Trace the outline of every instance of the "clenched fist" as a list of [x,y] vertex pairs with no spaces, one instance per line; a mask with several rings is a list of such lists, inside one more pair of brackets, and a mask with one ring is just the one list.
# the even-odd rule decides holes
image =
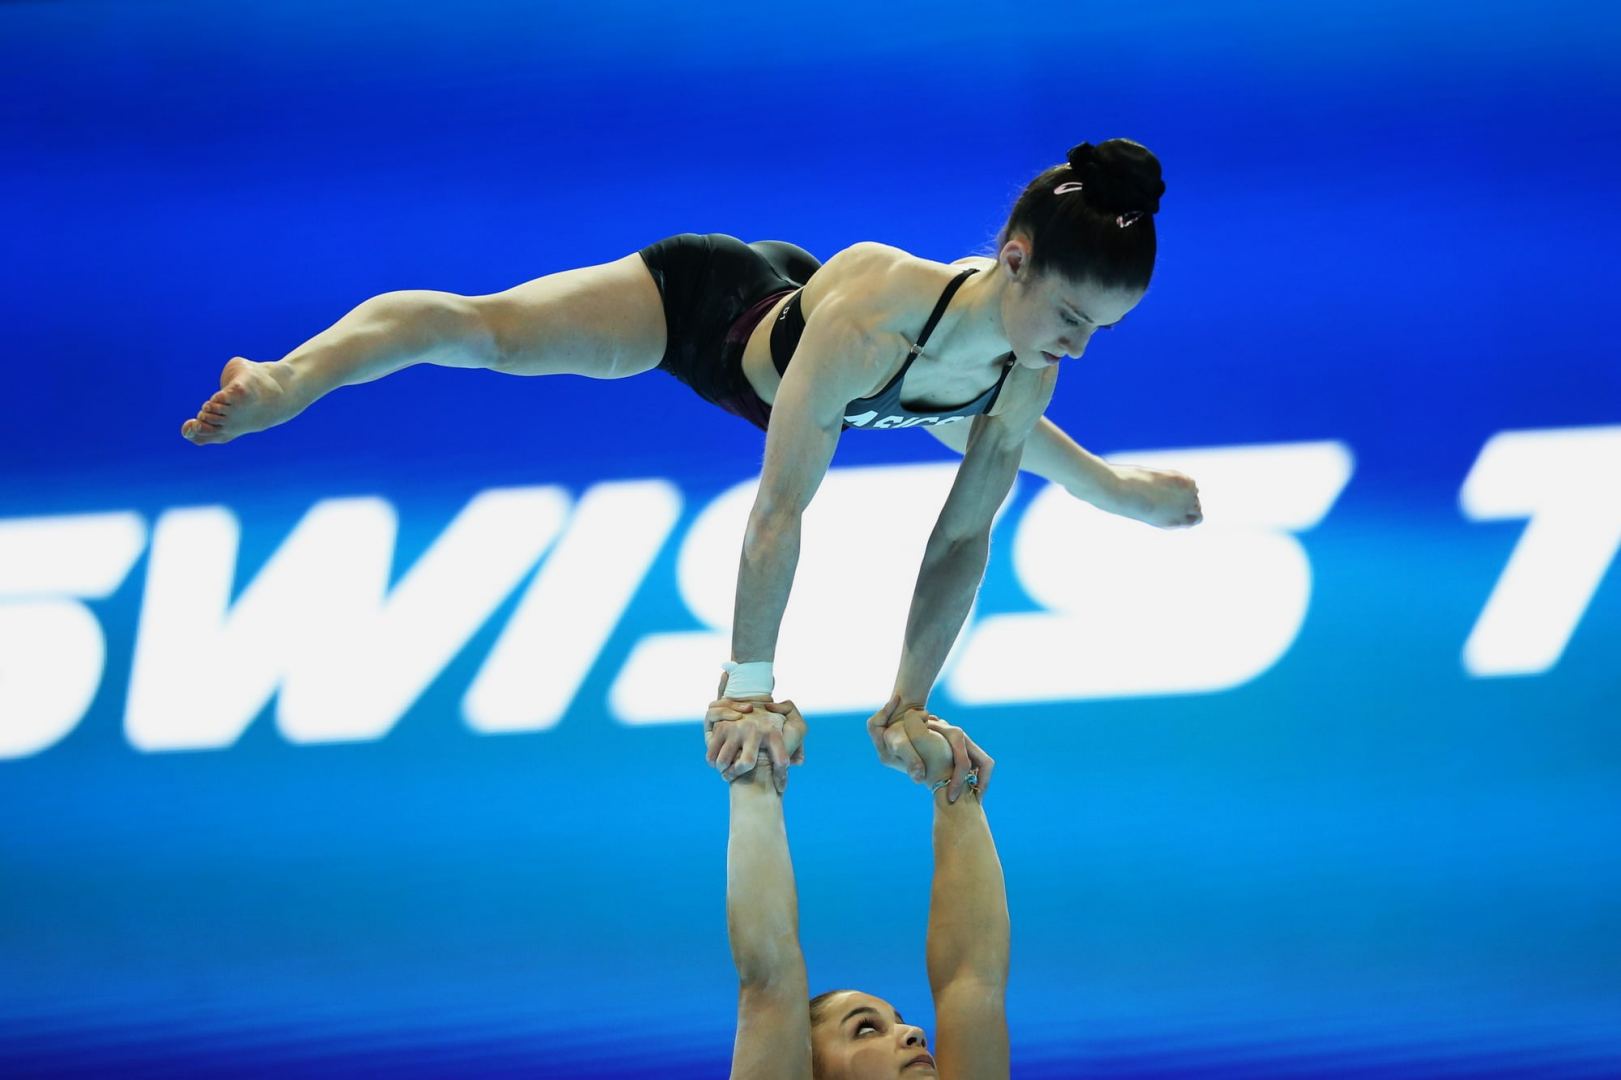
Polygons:
[[1115,476],[1115,485],[1105,504],[1099,503],[1100,509],[1165,529],[1184,528],[1199,524],[1203,516],[1196,482],[1180,472],[1127,465],[1112,466]]

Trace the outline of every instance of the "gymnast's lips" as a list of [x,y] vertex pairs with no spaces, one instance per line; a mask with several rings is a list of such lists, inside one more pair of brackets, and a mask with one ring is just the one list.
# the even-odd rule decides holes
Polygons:
[[1042,354],[1048,364],[1057,364],[1061,358],[1054,354],[1044,351]]
[[915,1057],[907,1063],[905,1067],[910,1067],[917,1064],[927,1064],[932,1070],[935,1066],[935,1061],[931,1055],[926,1052]]

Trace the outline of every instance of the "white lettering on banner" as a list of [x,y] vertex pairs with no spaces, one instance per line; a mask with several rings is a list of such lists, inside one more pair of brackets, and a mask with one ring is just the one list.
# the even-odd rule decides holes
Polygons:
[[122,583],[146,542],[146,526],[141,516],[132,512],[113,512],[82,515],[0,519],[0,599],[71,597],[100,600],[115,591]]
[[387,587],[396,531],[396,512],[377,498],[330,499],[314,505],[235,602],[227,605],[237,552],[238,524],[224,507],[171,511],[158,520],[154,534],[126,713],[126,731],[132,744],[150,751],[230,746],[279,688],[278,725],[292,742],[363,741],[383,736],[557,537],[569,500],[557,487],[489,490],[475,497],[390,592]]
[[[391,589],[397,514],[384,499],[329,499],[314,505],[232,601],[240,526],[227,507],[170,510],[155,525],[124,713],[127,737],[138,750],[229,747],[278,693],[277,725],[291,742],[363,740],[384,736],[540,560],[547,555],[462,700],[465,721],[477,732],[546,730],[564,716],[679,519],[683,496],[672,483],[656,479],[595,485],[574,505],[559,487],[503,489],[478,494]],[[1041,490],[1017,523],[1010,553],[1017,578],[1042,611],[970,619],[943,671],[943,686],[962,705],[1219,691],[1258,677],[1291,648],[1310,604],[1312,568],[1296,533],[1314,527],[1334,504],[1353,471],[1350,449],[1332,441],[1118,455],[1123,460],[1182,469],[1199,480],[1208,518],[1197,530],[1164,532],[1100,513],[1052,486]],[[879,703],[894,674],[922,552],[957,470],[949,463],[831,470],[803,521],[801,561],[780,638],[779,691],[818,711],[864,711]],[[1530,519],[1463,648],[1463,666],[1477,676],[1542,673],[1558,662],[1621,546],[1621,426],[1503,432],[1485,444],[1458,497],[1469,520]],[[88,603],[117,591],[148,541],[145,523],[134,512],[0,520],[0,761],[53,747],[80,723],[102,684],[108,645]],[[738,555],[758,479],[735,485],[702,509],[677,552],[676,590],[703,629],[647,635],[636,642],[608,693],[611,714],[629,725],[696,719],[728,654]]]
[[1473,521],[1529,518],[1526,527],[1463,648],[1464,668],[1476,677],[1544,673],[1558,661],[1612,561],[1621,538],[1621,426],[1598,427],[1504,432],[1493,436],[1482,449],[1459,495],[1462,512]]
[[677,521],[683,503],[679,490],[668,482],[654,481],[597,484],[585,493],[568,522],[567,531],[548,556],[463,700],[464,717],[473,729],[489,733],[540,730],[554,726],[561,719]]
[[[838,711],[871,708],[875,691],[882,697],[893,682],[911,599],[924,548],[957,472],[949,463],[830,470],[802,519],[801,552],[794,586],[782,623],[775,670],[779,691],[807,709]],[[739,554],[758,483],[758,478],[734,486],[707,505],[689,529],[677,558],[678,591],[693,614],[711,630],[647,635],[637,643],[610,691],[609,709],[620,722],[638,724],[701,719],[701,706],[714,696],[722,662],[728,659]]]
[[1352,454],[1341,442],[1318,442],[1111,455],[1117,461],[1181,470],[1198,481],[1206,521],[1193,530],[1166,532],[1100,512],[1051,485],[1037,496],[1019,523],[1011,555],[1023,587],[1046,612],[990,616],[975,626],[946,684],[952,697],[969,704],[1067,700],[1222,690],[1251,680],[1275,664],[1293,643],[1309,606],[1312,572],[1304,548],[1290,533],[1312,528],[1325,516],[1352,475]]
[[146,543],[144,520],[132,512],[0,520],[0,759],[27,757],[55,745],[80,723],[102,681],[107,647],[102,627],[82,600],[105,598],[120,586]]

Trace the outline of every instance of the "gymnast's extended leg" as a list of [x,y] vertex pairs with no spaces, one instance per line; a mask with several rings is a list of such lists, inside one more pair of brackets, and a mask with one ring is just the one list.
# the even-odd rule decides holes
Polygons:
[[388,292],[366,300],[334,324],[275,362],[258,363],[237,356],[224,366],[219,391],[205,401],[194,418],[185,421],[180,434],[198,445],[222,443],[287,421],[336,388],[371,381],[418,363],[493,370],[522,375],[566,373],[605,379],[623,378],[658,366],[666,346],[666,324],[660,292],[642,258],[634,253],[613,262],[550,274],[499,293],[472,297],[430,290]]

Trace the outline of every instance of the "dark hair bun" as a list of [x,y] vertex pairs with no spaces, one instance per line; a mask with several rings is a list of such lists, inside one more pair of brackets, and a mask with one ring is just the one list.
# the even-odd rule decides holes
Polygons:
[[1142,212],[1156,214],[1165,188],[1158,159],[1142,145],[1127,139],[1110,139],[1097,146],[1084,142],[1072,148],[1067,155],[1068,165],[1083,185],[1082,191],[1089,204],[1108,213]]

